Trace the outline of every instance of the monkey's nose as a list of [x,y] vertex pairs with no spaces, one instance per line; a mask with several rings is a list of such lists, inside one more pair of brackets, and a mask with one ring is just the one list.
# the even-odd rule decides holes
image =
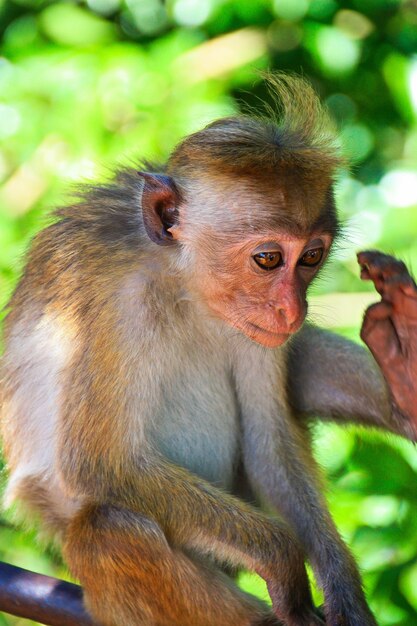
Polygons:
[[294,332],[299,328],[304,318],[300,310],[296,311],[295,310],[281,309],[281,314],[289,331]]
[[280,303],[269,302],[268,305],[274,311],[274,315],[280,327],[284,327],[291,332],[295,332],[301,325],[305,317],[306,312],[305,307],[300,303],[292,303],[288,306],[284,306]]

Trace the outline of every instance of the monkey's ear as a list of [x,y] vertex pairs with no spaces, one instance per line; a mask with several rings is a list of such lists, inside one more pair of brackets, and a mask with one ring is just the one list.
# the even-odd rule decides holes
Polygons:
[[144,185],[142,197],[142,211],[144,224],[147,234],[154,243],[164,246],[173,245],[176,243],[174,238],[169,229],[178,223],[178,213],[179,193],[176,187],[174,180],[168,175],[143,172],[137,172],[144,180]]

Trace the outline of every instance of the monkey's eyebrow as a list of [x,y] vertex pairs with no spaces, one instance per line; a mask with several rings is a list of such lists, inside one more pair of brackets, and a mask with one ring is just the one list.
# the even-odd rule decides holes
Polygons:
[[320,246],[326,247],[326,243],[323,239],[319,238],[317,238],[310,241],[306,244],[305,249],[309,249]]
[[252,254],[255,254],[259,252],[278,251],[282,249],[281,245],[276,241],[267,241],[264,243],[262,243],[257,246],[252,252]]

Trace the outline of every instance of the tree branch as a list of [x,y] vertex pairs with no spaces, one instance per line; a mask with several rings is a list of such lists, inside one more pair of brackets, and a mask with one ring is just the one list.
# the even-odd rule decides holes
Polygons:
[[93,620],[87,613],[83,605],[81,587],[58,579],[31,572],[5,563],[0,563],[0,611],[39,622],[48,626],[94,626]]

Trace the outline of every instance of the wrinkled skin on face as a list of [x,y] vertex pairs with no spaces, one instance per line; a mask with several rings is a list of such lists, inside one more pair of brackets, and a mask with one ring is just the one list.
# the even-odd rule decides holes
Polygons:
[[[273,348],[281,345],[301,327],[307,313],[306,290],[327,257],[332,237],[326,233],[317,233],[296,237],[285,232],[274,230],[247,236],[244,242],[234,242],[214,233],[210,237],[210,249],[205,246],[198,247],[198,263],[205,271],[197,272],[196,288],[205,304],[214,314],[242,332],[251,339],[266,347]],[[277,266],[262,265],[269,262]]]

